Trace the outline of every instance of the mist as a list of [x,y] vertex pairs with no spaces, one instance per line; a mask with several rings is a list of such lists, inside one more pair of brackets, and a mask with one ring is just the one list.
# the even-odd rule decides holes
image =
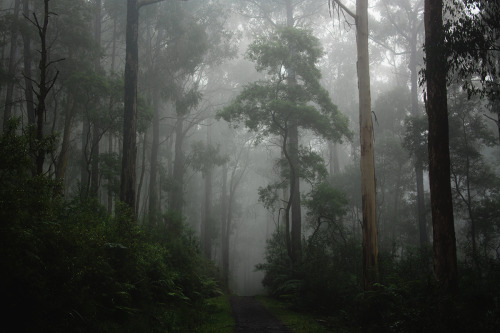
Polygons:
[[[137,322],[138,331],[152,329],[141,304],[156,304],[151,308],[167,307],[173,316],[152,315],[162,329],[184,330],[189,307],[219,295],[268,295],[292,304],[293,308],[336,314],[350,306],[374,310],[375,304],[359,306],[357,296],[389,292],[401,295],[460,295],[454,304],[465,304],[474,285],[488,290],[499,272],[500,204],[498,5],[490,1],[441,2],[436,9],[422,0],[391,1],[229,0],[74,0],[0,1],[0,88],[1,118],[0,208],[5,273],[4,290],[23,290],[9,295],[13,316],[21,312],[23,300],[33,305],[28,314],[49,313],[57,330],[73,325],[95,329],[123,325],[122,319],[144,314]],[[498,287],[484,299],[484,313],[498,313]],[[56,307],[40,312],[50,295],[71,308],[67,313]],[[364,327],[387,327],[395,323],[374,320],[362,315]],[[389,312],[411,328],[407,315],[392,303]],[[419,307],[419,319],[433,317],[424,330],[440,321]],[[435,25],[424,22],[424,12],[436,16]],[[77,290],[89,290],[93,296],[75,296]],[[496,321],[478,314],[490,326]],[[457,305],[455,316],[468,308]]]

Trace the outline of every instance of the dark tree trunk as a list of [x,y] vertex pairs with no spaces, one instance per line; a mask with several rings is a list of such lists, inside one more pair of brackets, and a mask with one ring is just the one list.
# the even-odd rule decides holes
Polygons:
[[[35,111],[33,91],[33,85],[31,79],[32,75],[31,66],[32,59],[31,52],[31,38],[29,32],[22,30],[23,46],[23,59],[24,67],[25,87],[24,91],[25,91],[26,106],[28,117],[28,123],[34,126],[35,122]],[[23,14],[25,17],[29,17],[29,0],[23,0]]]
[[449,135],[447,103],[446,72],[447,64],[443,45],[444,41],[442,14],[443,5],[442,0],[425,0],[425,38],[426,60],[427,100],[426,108],[429,126],[428,142],[430,187],[433,230],[434,273],[443,292],[454,292],[457,288],[457,268],[456,245],[450,177]]
[[[92,138],[91,155],[91,171],[90,194],[91,196],[96,197],[98,196],[99,184],[99,160],[100,148],[101,130],[98,121],[94,121],[93,128]],[[101,22],[102,0],[96,0],[95,17],[95,24],[94,39],[97,45],[101,46]],[[96,58],[94,67],[96,72],[101,72],[101,68],[100,57]]]
[[152,139],[151,149],[150,168],[149,191],[149,205],[148,210],[150,223],[152,224],[156,223],[156,219],[158,214],[159,207],[158,202],[158,187],[157,183],[158,165],[159,137],[159,118],[160,99],[159,90],[156,85],[153,88],[153,108]]
[[136,193],[136,158],[137,150],[136,143],[137,121],[137,90],[138,68],[138,28],[139,12],[137,0],[127,0],[126,50],[125,74],[124,103],[124,121],[123,140],[120,200],[130,207],[131,211],[135,209]]
[[4,125],[3,123],[4,131],[7,126],[8,122],[12,115],[13,98],[13,94],[15,81],[15,77],[17,68],[16,64],[17,60],[17,46],[18,24],[18,17],[20,9],[20,0],[16,0],[14,4],[13,19],[11,29],[10,52],[9,56],[8,73],[8,81],[6,94],[5,98],[4,119]]
[[45,101],[49,92],[50,88],[47,81],[48,58],[47,41],[46,39],[49,20],[49,0],[44,0],[44,7],[43,24],[39,25],[37,21],[37,26],[41,43],[39,67],[40,73],[40,80],[38,84],[37,101],[37,105],[35,110],[37,126],[36,137],[39,146],[36,155],[36,174],[40,176],[43,172],[43,166],[44,164],[46,151],[42,144],[44,137],[44,118],[46,110],[46,106]]

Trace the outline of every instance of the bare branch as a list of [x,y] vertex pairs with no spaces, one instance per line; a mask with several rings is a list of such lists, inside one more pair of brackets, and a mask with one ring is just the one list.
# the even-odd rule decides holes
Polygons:
[[331,0],[336,3],[342,10],[348,14],[353,18],[356,20],[357,19],[357,15],[347,7],[339,0]]

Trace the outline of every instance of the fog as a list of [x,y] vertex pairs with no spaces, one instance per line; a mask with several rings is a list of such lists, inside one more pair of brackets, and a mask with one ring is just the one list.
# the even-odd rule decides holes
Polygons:
[[[118,199],[130,205],[140,225],[161,226],[173,233],[172,215],[181,218],[197,237],[200,251],[217,266],[229,289],[240,295],[255,295],[267,292],[262,283],[266,272],[255,267],[266,262],[266,244],[275,232],[290,233],[290,252],[295,258],[318,235],[334,234],[325,244],[347,244],[350,237],[360,246],[362,211],[360,164],[361,155],[359,126],[356,33],[353,19],[331,1],[243,1],[239,0],[139,1],[137,99],[133,101],[137,119],[132,128],[126,125],[127,54],[127,1],[114,0],[50,0],[44,84],[51,88],[44,97],[43,134],[53,136],[52,149],[42,162],[43,173],[60,182],[62,197],[93,196],[109,214],[114,215]],[[432,235],[427,163],[419,163],[420,176],[415,174],[415,159],[420,155],[426,130],[418,120],[425,117],[423,88],[414,77],[424,67],[423,1],[372,1],[369,8],[369,58],[379,248],[395,257],[402,257],[410,247],[428,246]],[[498,257],[498,233],[480,223],[471,237],[470,228],[472,207],[498,189],[477,177],[500,177],[496,117],[487,101],[476,97],[469,99],[459,83],[449,89],[452,142],[453,185],[459,258],[467,258],[473,238],[476,252]],[[2,75],[10,74],[11,80],[2,79],[3,127],[8,117],[18,117],[23,125],[34,124],[25,85],[32,81],[35,93],[41,94],[38,67],[42,46],[37,32],[42,23],[43,1],[0,1],[3,13],[2,38]],[[319,220],[325,218],[309,200],[322,182],[342,192],[347,201],[329,221],[341,226],[342,232],[333,232]],[[131,138],[131,197],[123,187],[125,147]],[[479,133],[468,142],[476,149],[468,165],[461,148],[463,133]],[[468,171],[488,169],[474,179]],[[292,87],[307,87],[292,93],[286,85],[293,81]],[[286,38],[304,38],[292,47]],[[290,218],[291,231],[285,230],[285,217]],[[10,26],[22,27],[16,35],[11,34]],[[355,1],[344,1],[347,8],[355,8]],[[296,126],[295,147],[292,133],[287,130]],[[282,59],[284,48],[293,56]],[[422,191],[417,187],[418,179],[423,179]],[[472,190],[465,185],[476,180]],[[274,87],[277,98],[270,102]],[[134,131],[128,137],[123,129]]]

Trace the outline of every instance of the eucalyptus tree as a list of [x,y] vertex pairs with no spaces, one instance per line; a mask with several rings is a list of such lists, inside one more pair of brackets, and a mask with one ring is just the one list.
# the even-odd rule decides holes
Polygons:
[[455,291],[458,287],[458,278],[456,248],[456,243],[450,175],[449,127],[448,120],[447,87],[447,53],[444,47],[445,37],[443,23],[443,0],[425,0],[424,20],[425,24],[425,49],[426,63],[425,68],[426,90],[426,110],[429,124],[428,133],[429,175],[433,229],[433,253],[435,278],[445,293]]
[[[290,187],[290,195],[284,212],[285,216],[286,241],[288,254],[292,262],[300,260],[301,236],[300,226],[290,228],[290,213],[296,185],[295,181],[300,174],[298,162],[292,158],[292,149],[298,149],[291,142],[291,130],[295,125],[302,130],[310,130],[323,137],[338,141],[350,136],[346,119],[331,101],[327,92],[319,83],[320,73],[316,64],[322,52],[318,39],[311,35],[309,31],[288,27],[278,27],[275,31],[258,38],[250,45],[247,55],[255,63],[258,71],[267,73],[267,80],[258,81],[247,85],[231,104],[219,112],[218,116],[230,122],[243,124],[251,131],[256,132],[259,140],[278,137],[278,144],[284,155],[288,172],[286,181]],[[297,84],[288,84],[291,79]]]
[[331,0],[332,5],[337,4],[342,11],[346,13],[355,20],[356,29],[357,63],[359,107],[360,142],[361,150],[360,162],[361,176],[362,207],[363,215],[363,266],[364,286],[365,290],[373,289],[373,284],[378,280],[378,245],[376,203],[376,191],[374,161],[373,134],[373,126],[371,108],[370,75],[369,66],[368,36],[369,32],[368,27],[368,0],[356,0],[356,11],[352,12],[341,0]]

